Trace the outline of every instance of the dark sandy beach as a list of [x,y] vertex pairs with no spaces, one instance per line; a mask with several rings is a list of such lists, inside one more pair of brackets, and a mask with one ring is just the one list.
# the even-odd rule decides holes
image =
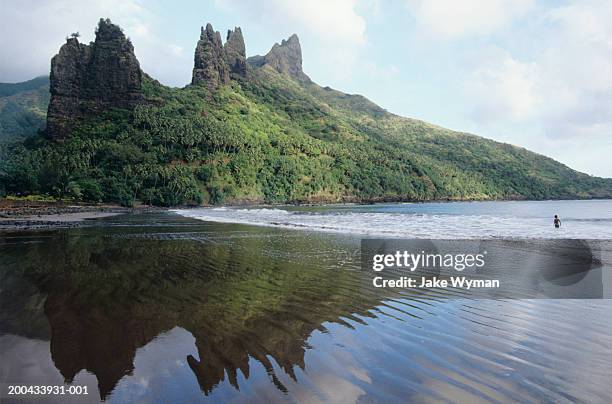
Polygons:
[[76,205],[67,203],[18,201],[4,199],[0,201],[0,230],[21,230],[56,227],[75,227],[80,225],[86,221],[96,219],[128,213],[151,211],[158,211],[163,209],[146,206],[140,206],[132,208],[128,208],[117,205]]

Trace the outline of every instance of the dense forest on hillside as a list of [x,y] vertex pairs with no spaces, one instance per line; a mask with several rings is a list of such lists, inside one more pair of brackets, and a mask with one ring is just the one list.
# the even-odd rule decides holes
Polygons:
[[10,147],[12,157],[4,159],[6,193],[39,193],[93,202],[105,201],[131,205],[138,201],[162,206],[245,201],[274,202],[363,200],[397,200],[602,197],[611,195],[610,181],[580,174],[552,160],[516,147],[436,127],[423,122],[398,117],[384,112],[361,97],[348,96],[311,85],[303,87],[279,73],[264,70],[258,79],[242,85],[236,82],[211,94],[202,87],[192,86],[182,89],[168,88],[146,77],[144,88],[150,104],[140,106],[132,113],[120,110],[109,111],[95,120],[80,123],[69,139],[57,144],[40,136]]
[[34,135],[45,126],[46,114],[50,96],[49,91],[49,78],[45,76],[36,78],[22,83],[0,83],[0,142],[11,141]]
[[27,140],[2,147],[0,159],[0,193],[15,195],[42,194],[88,202],[114,202],[129,206],[139,202],[163,206],[252,202],[280,203],[303,202],[499,199],[593,198],[612,197],[612,181],[579,173],[551,159],[514,146],[444,129],[424,122],[392,115],[361,96],[347,94],[312,83],[306,75],[294,77],[257,60],[258,66],[248,66],[248,78],[234,78],[213,88],[195,84],[180,88],[169,88],[142,74],[142,101],[134,109],[108,108],[85,119],[75,120],[66,139],[52,139],[42,133]]

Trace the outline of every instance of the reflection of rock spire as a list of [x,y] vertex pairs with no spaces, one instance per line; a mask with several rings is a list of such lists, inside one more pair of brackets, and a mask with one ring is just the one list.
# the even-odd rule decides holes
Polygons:
[[133,317],[130,312],[116,311],[72,303],[70,293],[50,294],[44,307],[52,330],[51,341],[51,355],[55,365],[69,384],[79,372],[84,369],[94,374],[97,378],[100,397],[103,401],[112,391],[121,378],[133,371],[134,367],[133,363],[137,349],[145,345],[170,327],[157,319]]
[[[189,357],[187,361],[204,392],[208,393],[225,380],[238,389],[239,372],[249,379],[251,359],[260,362],[267,370],[272,382],[279,389],[285,389],[275,374],[279,368],[294,379],[296,366],[303,369],[306,341],[315,329],[321,329],[323,322],[339,322],[357,312],[361,316],[371,316],[368,310],[380,303],[376,294],[354,289],[354,272],[343,271],[336,276],[333,285],[321,284],[320,279],[326,276],[321,262],[306,259],[288,266],[282,261],[273,261],[255,252],[271,248],[268,240],[253,239],[237,244],[214,244],[183,240],[179,242],[140,238],[110,238],[100,237],[50,238],[39,244],[21,245],[20,250],[0,255],[0,265],[12,273],[25,274],[29,282],[23,285],[34,285],[40,294],[47,297],[44,309],[51,332],[51,355],[56,367],[68,383],[84,368],[97,377],[101,399],[106,398],[121,378],[133,371],[137,349],[146,345],[162,332],[181,327],[193,335],[199,358]],[[308,303],[308,309],[300,312],[295,302]],[[354,293],[346,293],[349,282]],[[16,259],[27,255],[28,260]],[[309,291],[304,296],[298,291]]]

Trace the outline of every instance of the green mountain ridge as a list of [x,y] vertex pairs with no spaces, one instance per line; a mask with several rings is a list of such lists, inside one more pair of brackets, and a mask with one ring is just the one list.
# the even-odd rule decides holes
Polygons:
[[30,80],[19,83],[0,83],[0,142],[14,140],[34,135],[39,129],[44,129],[46,120],[46,115],[50,97],[49,90],[49,76],[41,76]]
[[[191,204],[252,203],[415,201],[442,200],[612,198],[612,179],[600,178],[577,172],[554,160],[522,148],[443,128],[424,122],[391,114],[362,96],[348,94],[315,84],[301,70],[301,52],[297,35],[274,46],[268,55],[245,58],[240,28],[228,33],[228,41],[224,46],[218,33],[207,26],[198,42],[193,84],[180,88],[166,87],[143,73],[141,81],[142,102],[133,107],[124,103],[118,108],[98,103],[97,89],[88,88],[85,100],[79,101],[80,108],[94,108],[95,112],[74,119],[66,137],[36,136],[3,149],[1,185],[8,194],[41,193],[93,202],[104,201],[131,205],[138,202],[166,206]],[[105,65],[91,67],[98,77],[122,77]],[[117,52],[130,52],[124,39],[113,37],[110,43],[117,44]],[[90,51],[81,47],[79,52],[99,52],[94,42]],[[63,94],[55,89],[52,67],[52,94]],[[110,45],[101,42],[99,49],[111,49]],[[111,53],[105,60],[122,56]]]

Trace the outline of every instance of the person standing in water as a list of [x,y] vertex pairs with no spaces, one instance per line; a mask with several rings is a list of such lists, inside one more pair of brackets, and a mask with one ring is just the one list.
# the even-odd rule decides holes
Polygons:
[[554,215],[554,227],[556,228],[560,228],[561,224],[561,220],[559,219],[558,215]]

